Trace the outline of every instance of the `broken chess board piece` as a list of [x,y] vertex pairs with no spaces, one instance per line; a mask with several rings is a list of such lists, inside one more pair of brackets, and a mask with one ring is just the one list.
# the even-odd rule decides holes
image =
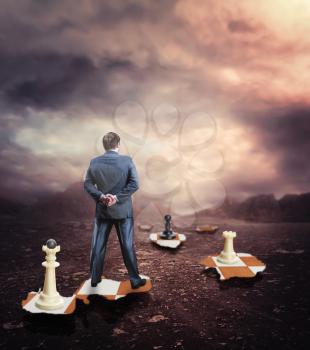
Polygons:
[[82,300],[85,304],[89,304],[90,302],[88,298],[91,295],[98,295],[103,297],[108,300],[113,301],[126,297],[128,294],[137,293],[144,293],[149,292],[152,288],[152,284],[150,279],[148,276],[140,275],[140,277],[146,279],[146,284],[138,288],[133,289],[131,285],[130,280],[122,281],[118,281],[107,279],[102,276],[101,281],[94,287],[91,286],[91,279],[84,281],[80,286],[75,293],[77,299]]
[[149,224],[140,224],[139,222],[138,227],[141,231],[150,231],[153,227],[153,225]]
[[235,253],[233,246],[233,240],[236,236],[236,232],[230,231],[224,231],[223,234],[224,239],[225,239],[223,251],[219,254],[208,256],[200,261],[200,264],[205,266],[206,271],[207,269],[214,268],[220,276],[220,280],[227,280],[234,277],[247,278],[255,277],[257,273],[263,272],[267,266],[263,262],[258,259],[250,254],[246,253]]
[[165,230],[161,232],[155,233],[151,233],[149,237],[152,242],[162,247],[175,249],[175,248],[179,247],[182,242],[186,240],[186,236],[184,234],[180,234],[176,232],[172,231],[171,226],[172,226],[171,219],[172,219],[170,215],[165,215],[164,220],[165,218]]
[[202,226],[197,226],[195,230],[196,232],[201,233],[213,234],[214,233],[218,230],[218,226],[212,225],[206,225]]
[[56,253],[60,252],[60,247],[54,239],[50,239],[42,246],[42,250],[46,253],[45,261],[41,265],[45,267],[45,276],[43,290],[39,290],[38,292],[30,292],[25,300],[22,301],[22,308],[33,313],[39,313],[41,312],[57,314],[71,314],[75,309],[75,294],[71,297],[62,297],[57,290],[55,269],[61,265],[56,260]]
[[180,246],[182,242],[186,241],[186,237],[184,234],[176,233],[175,232],[175,237],[172,239],[162,239],[160,233],[151,233],[149,237],[150,240],[154,243],[160,246],[165,248],[169,248],[174,249]]

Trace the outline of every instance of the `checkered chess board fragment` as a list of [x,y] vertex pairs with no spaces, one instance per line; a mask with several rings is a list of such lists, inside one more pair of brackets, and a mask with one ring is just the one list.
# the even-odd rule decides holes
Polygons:
[[215,258],[219,255],[209,256],[201,260],[200,264],[205,266],[206,269],[215,268],[217,272],[220,276],[220,280],[227,280],[234,277],[248,278],[255,277],[257,273],[265,270],[266,266],[263,262],[257,259],[256,257],[246,253],[237,253],[238,258],[236,262],[232,264],[225,264],[220,262]]
[[35,304],[39,297],[39,292],[37,292],[31,291],[33,292],[29,292],[26,299],[22,301],[22,308],[27,311],[33,313],[38,313],[59,314],[71,314],[75,311],[76,305],[76,295],[74,294],[70,297],[63,297],[64,301],[64,305],[60,308],[53,310],[45,310],[38,308]]
[[176,233],[176,235],[174,238],[170,239],[165,239],[161,238],[160,233],[161,232],[157,233],[151,233],[149,237],[151,241],[160,246],[174,249],[178,247],[182,242],[186,240],[186,236],[183,234]]
[[129,280],[123,281],[117,281],[109,279],[102,278],[101,282],[95,287],[91,287],[91,280],[89,279],[83,282],[82,284],[75,293],[77,299],[83,300],[84,304],[89,304],[88,296],[93,295],[99,295],[105,298],[105,299],[113,301],[124,297],[129,294],[134,293],[139,293],[148,292],[152,288],[152,284],[150,278],[141,274],[140,277],[148,280],[145,285],[141,287],[136,289],[132,289],[131,285]]
[[25,300],[22,300],[22,308],[27,311],[33,313],[62,314],[64,315],[71,314],[76,310],[76,299],[82,300],[85,304],[89,304],[89,299],[87,298],[91,295],[99,295],[109,300],[113,301],[122,298],[131,293],[140,293],[147,292],[152,289],[152,284],[150,278],[141,274],[140,276],[147,279],[146,285],[136,289],[132,289],[129,280],[123,281],[118,281],[102,278],[101,282],[95,287],[91,287],[91,283],[90,279],[84,281],[74,294],[70,297],[63,297],[64,301],[64,305],[60,308],[53,310],[45,310],[38,308],[35,304],[39,296],[40,291],[38,292],[29,292]]

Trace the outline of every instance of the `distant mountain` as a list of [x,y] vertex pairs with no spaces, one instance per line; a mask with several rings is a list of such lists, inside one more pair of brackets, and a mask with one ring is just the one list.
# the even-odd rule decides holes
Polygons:
[[282,217],[282,220],[287,221],[310,221],[310,193],[304,193],[306,194],[294,195],[286,195],[279,200],[279,204]]
[[310,222],[310,193],[304,193],[306,194],[294,195],[286,195],[277,201],[273,194],[264,194],[253,196],[240,203],[233,200],[225,201],[222,206],[214,210],[208,210],[203,213],[206,215],[227,217],[252,221],[267,222],[277,222],[281,221],[286,222]]
[[[63,192],[57,193],[45,199],[38,202],[26,211],[23,215],[31,216],[34,220],[41,221],[53,221],[53,222],[65,220],[92,219],[95,213],[95,201],[85,192],[82,181],[71,185]],[[138,192],[135,196],[134,205],[134,212],[136,216],[150,204],[150,200]],[[146,221],[152,218],[152,213],[145,212],[146,218],[145,216]]]
[[281,211],[279,203],[276,199],[273,194],[262,194],[256,196],[250,197],[243,202],[231,209],[231,213],[235,218],[239,218],[247,220],[260,221],[280,221],[282,217]]
[[[263,222],[278,222],[282,221],[293,222],[310,222],[310,193],[297,195],[293,194],[283,196],[281,199],[277,200],[273,194],[263,194],[250,197],[242,202],[237,202],[233,199],[228,197],[223,204],[219,208],[201,211],[197,214],[199,217],[204,216],[222,217]],[[82,181],[71,185],[63,192],[54,194],[30,207],[23,206],[23,205],[6,199],[0,200],[0,209],[2,215],[11,216],[21,215],[27,218],[38,221],[52,221],[54,222],[66,220],[92,219],[95,211],[95,203],[84,190]],[[136,216],[138,214],[150,204],[150,200],[144,197],[140,190],[135,196],[134,207]],[[147,215],[146,220],[152,217],[152,207],[142,216]],[[158,203],[156,205],[162,212],[166,212],[165,208],[159,208]]]
[[71,185],[63,192],[57,193],[52,195],[48,198],[38,202],[24,214],[30,216],[39,221],[55,221],[85,219],[93,217],[95,209],[95,203],[84,190],[82,181]]

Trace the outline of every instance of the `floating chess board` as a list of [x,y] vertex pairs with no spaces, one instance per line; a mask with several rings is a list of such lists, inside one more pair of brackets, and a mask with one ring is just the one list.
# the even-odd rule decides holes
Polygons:
[[81,299],[85,304],[89,304],[89,299],[87,298],[91,295],[99,295],[105,298],[105,299],[113,301],[124,297],[129,294],[134,293],[139,293],[148,292],[152,287],[152,285],[149,277],[142,275],[139,276],[148,280],[145,285],[141,287],[136,289],[132,289],[131,285],[129,280],[123,281],[117,281],[109,279],[102,278],[101,282],[95,287],[91,287],[91,280],[89,279],[83,282],[82,284],[75,293],[77,299]]
[[38,313],[59,314],[71,314],[75,311],[76,305],[76,296],[75,294],[70,297],[63,297],[64,301],[64,305],[60,308],[53,310],[45,310],[38,308],[35,304],[39,297],[40,292],[36,292],[32,291],[33,292],[29,292],[26,299],[22,301],[22,305],[23,309],[29,312],[34,313]]
[[186,236],[183,234],[176,233],[176,235],[174,238],[170,239],[165,239],[161,238],[160,233],[151,233],[149,237],[151,241],[160,246],[174,249],[178,247],[182,242],[186,240]]
[[238,258],[236,262],[232,264],[227,264],[221,263],[215,258],[219,255],[209,256],[200,261],[200,264],[204,265],[206,269],[215,268],[220,276],[220,280],[227,280],[234,277],[248,278],[255,277],[257,273],[265,270],[266,266],[263,262],[257,259],[256,257],[246,253],[237,253]]

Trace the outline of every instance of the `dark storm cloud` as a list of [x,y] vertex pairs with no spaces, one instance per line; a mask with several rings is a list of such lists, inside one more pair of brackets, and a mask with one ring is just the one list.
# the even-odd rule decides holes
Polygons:
[[1,95],[8,108],[19,106],[39,108],[45,108],[60,109],[71,103],[86,103],[91,98],[102,96],[104,99],[106,92],[105,80],[114,70],[131,69],[132,65],[129,61],[123,60],[102,60],[97,66],[87,57],[51,53],[47,54],[33,54],[8,56],[2,53],[0,56],[0,87]]
[[273,116],[271,115],[267,118],[258,119],[257,122],[261,129],[263,137],[266,141],[267,149],[272,152],[275,151],[281,154],[281,163],[283,172],[292,176],[296,176],[298,174],[300,178],[304,177],[310,180],[310,166],[309,162],[310,140],[310,109],[297,109],[299,110],[285,111],[280,117],[279,115]]
[[[143,23],[156,22],[163,24],[165,20],[175,23],[176,19],[173,15],[174,7],[176,1],[171,1],[159,0],[129,1],[116,0],[112,1],[90,0],[78,1],[74,0],[52,1],[43,1],[26,0],[22,2],[15,0],[3,0],[0,13],[0,47],[15,52],[21,52],[36,49],[43,51],[52,47],[56,51],[61,51],[70,48],[70,45],[66,47],[67,42],[63,37],[71,30],[74,34],[79,33],[86,34],[90,33],[93,29],[103,29],[121,31],[120,25],[131,23],[138,25]],[[105,35],[101,32],[101,40],[105,40]],[[80,48],[84,48],[83,42],[79,42]]]
[[130,1],[126,2],[122,2],[118,1],[109,3],[105,2],[98,3],[98,8],[97,15],[93,18],[104,26],[109,25],[116,26],[120,21],[125,20],[150,21],[163,20],[163,16],[170,14],[174,7],[175,1],[167,1],[163,0],[159,1],[154,1],[150,0],[152,1],[134,2]]
[[[2,75],[0,72],[1,83],[0,88],[3,92],[4,96],[8,103],[15,105],[22,105],[40,108],[45,107],[61,108],[72,99],[80,86],[85,84],[85,80],[89,79],[95,74],[96,70],[91,61],[84,57],[74,57],[51,54],[50,55],[18,56],[11,60],[5,59],[1,61]],[[83,92],[89,94],[90,91]],[[9,62],[8,66],[4,63]]]
[[[21,9],[18,1],[7,1],[0,13],[0,103],[2,109],[13,110],[17,108],[30,107],[37,109],[46,108],[64,110],[71,105],[80,105],[99,110],[108,105],[130,98],[135,99],[145,89],[136,83],[145,81],[167,73],[158,60],[152,41],[156,41],[157,33],[164,23],[170,28],[177,21],[172,14],[174,1],[168,2],[158,1],[130,2],[114,1],[110,3],[99,1],[85,1],[77,2],[69,0],[61,2],[45,1],[25,1]],[[140,25],[148,22],[155,23],[156,28],[152,40],[143,40],[144,33]],[[119,91],[110,91],[109,87],[113,84],[115,74],[120,82]],[[173,75],[173,65],[168,75]],[[152,31],[146,36],[152,35]]]
[[[118,1],[108,2],[93,0],[76,2],[71,0],[60,1],[26,1],[22,2],[11,0],[4,0],[0,12],[0,103],[2,109],[11,110],[21,107],[64,109],[69,105],[82,104],[91,106],[94,99],[101,99],[101,105],[124,99],[121,95],[116,97],[114,91],[109,95],[108,89],[116,71],[121,71],[124,84],[120,90],[125,86],[126,80],[135,79],[143,80],[143,71],[138,72],[136,61],[147,52],[143,46],[152,46],[142,39],[140,44],[138,39],[141,32],[136,25],[137,34],[132,36],[126,26],[150,22],[163,21],[173,9],[174,2],[158,1],[129,2]],[[156,53],[148,52],[150,62],[153,66]],[[130,97],[135,97],[131,92]]]
[[272,157],[276,156],[278,165],[277,170],[283,179],[283,183],[294,183],[305,191],[309,189],[310,177],[310,165],[309,161],[310,147],[310,108],[293,108],[289,106],[287,108],[279,109],[274,109],[266,111],[262,114],[253,113],[251,118],[244,118],[244,123],[251,126],[261,142],[261,150]]

